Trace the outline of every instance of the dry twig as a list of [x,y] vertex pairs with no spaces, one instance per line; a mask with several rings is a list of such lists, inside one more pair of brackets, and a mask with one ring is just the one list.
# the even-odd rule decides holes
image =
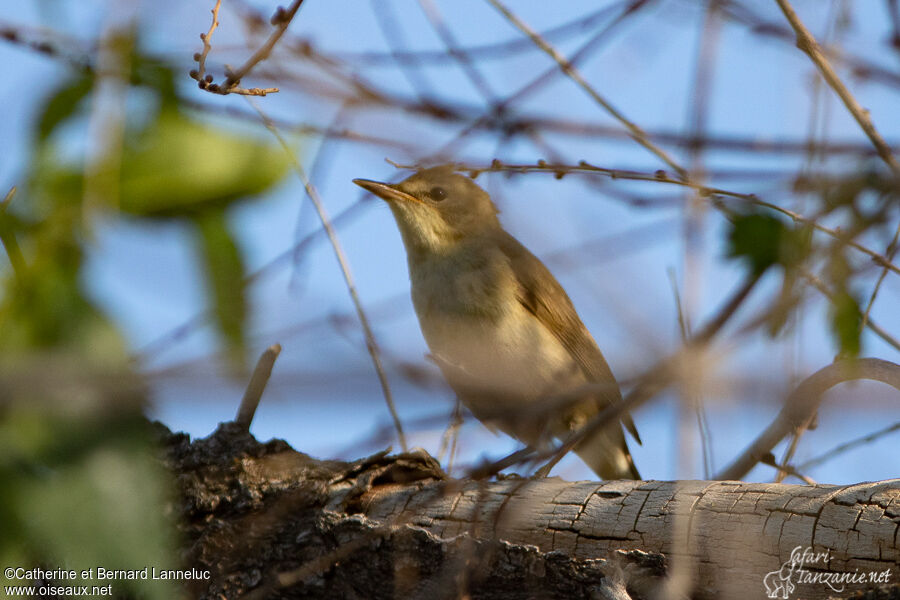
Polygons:
[[205,80],[206,74],[206,63],[207,57],[211,49],[210,39],[219,24],[218,15],[221,5],[221,0],[217,0],[213,9],[211,9],[212,17],[212,22],[209,29],[205,34],[201,34],[201,39],[203,42],[203,49],[199,56],[195,57],[198,64],[197,75],[196,79],[199,81]]
[[737,480],[742,478],[795,427],[801,424],[817,410],[825,391],[843,382],[861,379],[868,379],[883,382],[900,390],[900,365],[879,359],[871,358],[840,360],[821,369],[802,382],[791,394],[785,402],[785,406],[773,422],[732,464],[717,475],[716,480]]
[[260,357],[249,382],[235,419],[236,423],[242,426],[245,430],[249,430],[251,424],[262,395],[269,380],[274,363],[281,351],[281,345],[276,343],[265,350]]
[[198,81],[198,86],[203,90],[220,95],[237,94],[247,96],[265,96],[279,91],[278,87],[264,88],[244,88],[239,85],[242,79],[258,64],[268,58],[278,41],[284,34],[302,4],[303,0],[294,0],[286,10],[280,6],[270,20],[275,29],[266,41],[245,63],[235,70],[226,66],[226,78],[222,85],[214,83],[212,75],[205,74],[205,62],[211,48],[210,39],[213,33],[219,25],[218,16],[221,0],[216,0],[216,5],[212,10],[213,18],[211,26],[207,33],[200,33],[204,45],[203,52],[193,55],[199,66],[198,69],[190,72],[191,77]]
[[380,352],[357,290],[345,255],[339,241],[336,231],[318,194],[292,149],[278,130],[258,106],[251,103],[266,127],[274,135],[290,158],[294,168],[315,208],[333,249],[364,332],[367,349],[373,362],[386,403],[396,428],[399,441],[404,452],[408,449],[401,421],[395,407],[392,394],[380,356]]
[[[888,258],[849,238],[837,230],[823,225],[794,211],[763,200],[754,194],[739,193],[717,187],[702,185],[670,177],[666,172],[661,170],[651,173],[627,170],[604,168],[581,161],[576,165],[556,164],[539,161],[535,164],[507,164],[495,159],[489,166],[484,166],[461,164],[456,165],[458,170],[468,172],[474,176],[484,172],[507,171],[513,173],[540,172],[552,173],[559,179],[570,173],[591,173],[621,180],[656,182],[692,188],[705,197],[721,196],[738,199],[783,214],[795,222],[808,225],[816,230],[826,234],[870,257],[874,263],[900,275],[900,268],[893,264]],[[396,164],[397,168],[416,169],[417,165],[406,165]]]
[[900,422],[896,422],[889,426],[855,439],[839,445],[821,455],[807,461],[799,466],[800,469],[806,470],[819,465],[843,453],[863,445],[873,442],[886,435],[900,430]]
[[582,88],[588,95],[613,117],[625,126],[632,138],[638,143],[660,159],[676,172],[681,179],[687,180],[688,176],[687,171],[671,158],[666,152],[650,141],[645,132],[616,108],[587,82],[570,61],[545,40],[534,30],[526,24],[498,0],[487,0],[504,16],[556,62],[566,75]]
[[796,34],[798,48],[809,56],[826,81],[838,95],[848,110],[874,145],[879,155],[897,177],[900,177],[900,166],[893,156],[890,149],[873,124],[868,111],[862,108],[840,79],[832,67],[813,36],[799,18],[788,0],[776,0],[779,6]]

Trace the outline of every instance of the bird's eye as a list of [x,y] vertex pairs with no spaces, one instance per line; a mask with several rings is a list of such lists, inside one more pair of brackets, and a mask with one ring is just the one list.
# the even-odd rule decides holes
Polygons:
[[441,187],[435,186],[430,189],[428,193],[429,197],[434,201],[440,201],[444,200],[447,196],[447,192]]

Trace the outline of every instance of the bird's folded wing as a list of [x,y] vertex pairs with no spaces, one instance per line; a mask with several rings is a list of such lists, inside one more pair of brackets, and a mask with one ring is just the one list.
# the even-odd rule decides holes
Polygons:
[[[518,294],[520,303],[540,320],[542,324],[555,335],[579,365],[589,381],[598,383],[613,382],[609,394],[604,394],[601,400],[604,404],[613,404],[623,400],[610,368],[590,333],[580,319],[567,293],[538,258],[508,233],[504,232],[498,244],[510,262],[519,284]],[[630,414],[626,413],[621,416],[621,421],[637,442],[642,443]]]

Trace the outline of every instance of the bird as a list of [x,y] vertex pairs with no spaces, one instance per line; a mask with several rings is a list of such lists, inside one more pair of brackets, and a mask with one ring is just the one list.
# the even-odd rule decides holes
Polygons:
[[[451,164],[422,169],[397,184],[355,178],[352,182],[386,201],[397,224],[406,251],[412,301],[430,355],[463,405],[491,430],[499,430],[533,448],[546,448],[552,438],[563,439],[607,406],[622,401],[621,392],[610,367],[561,284],[535,255],[502,227],[497,208],[487,192]],[[622,430],[623,424],[639,444],[640,438],[631,418],[626,412],[620,421],[593,432],[573,448],[577,455],[602,479],[640,479]],[[565,404],[550,402],[569,391],[578,398]],[[589,384],[593,392],[579,398],[576,390]]]

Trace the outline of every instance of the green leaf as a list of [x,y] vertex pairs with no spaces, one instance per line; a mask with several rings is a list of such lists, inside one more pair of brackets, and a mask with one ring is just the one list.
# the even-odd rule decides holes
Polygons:
[[[9,471],[10,479],[4,478],[4,530],[15,533],[17,538],[0,543],[0,552],[27,555],[44,563],[81,571],[100,566],[110,569],[174,568],[174,526],[164,515],[171,483],[154,455],[147,421],[140,416],[139,405],[124,398],[122,372],[113,389],[105,389],[102,377],[112,375],[109,364],[96,371],[61,368],[53,372],[60,390],[54,394],[40,385],[17,391],[0,424],[0,440],[5,456],[0,462],[0,472]],[[151,599],[174,598],[178,591],[166,582],[115,581],[114,589]],[[78,389],[77,410],[70,408],[72,391]],[[29,365],[42,371],[52,365]]]
[[861,348],[861,319],[862,313],[858,300],[848,290],[843,290],[834,297],[830,311],[830,321],[832,333],[839,347],[839,351],[842,356],[854,357],[859,355]]
[[114,326],[89,300],[82,289],[81,272],[83,261],[78,232],[80,216],[78,205],[61,207],[48,215],[33,228],[22,232],[23,249],[28,248],[27,260],[20,255],[14,276],[8,276],[0,282],[0,356],[7,359],[29,351],[66,348],[88,357],[101,359],[122,356],[125,351],[125,344]]
[[245,338],[244,333],[246,310],[243,279],[244,275],[244,268],[238,248],[228,228],[224,212],[218,211],[211,211],[198,216],[195,220],[199,238],[199,248],[204,262],[208,288],[212,301],[217,325],[227,346],[232,363],[237,368],[243,367]]
[[[134,50],[136,45],[132,35],[126,34],[118,40],[119,51],[131,54],[124,59],[131,69],[130,80],[131,85],[152,89],[162,106],[171,107],[177,103],[177,99],[174,72],[168,64]],[[37,140],[41,143],[54,132],[56,128],[76,114],[81,106],[81,101],[91,93],[95,84],[95,77],[90,73],[85,71],[77,76],[62,83],[45,102],[36,126]]]
[[825,267],[824,271],[824,275],[828,281],[832,283],[840,292],[845,293],[848,281],[854,275],[854,270],[846,254],[842,245],[836,243],[833,248]]
[[289,163],[282,149],[247,136],[242,136],[208,126],[187,118],[172,110],[163,112],[123,153],[121,165],[120,207],[125,212],[140,216],[168,217],[194,214],[212,208],[221,208],[239,199],[261,193],[282,179],[287,172]]
[[[239,135],[195,121],[172,109],[165,109],[140,132],[128,138],[120,158],[117,196],[121,210],[138,218],[189,218],[198,226],[200,255],[205,263],[207,284],[218,327],[236,365],[242,365],[244,342],[244,320],[246,312],[242,280],[244,272],[239,251],[226,226],[224,212],[230,204],[266,190],[283,178],[288,171],[289,161],[281,148],[246,135]],[[76,257],[79,250],[74,240],[80,239],[81,206],[84,195],[83,167],[61,164],[48,144],[40,156],[33,180],[46,208],[43,212],[49,214],[59,213],[72,215],[61,236],[70,243]],[[45,321],[49,330],[59,331],[59,321],[39,319],[49,311],[29,309],[35,318],[30,321],[36,328]],[[77,282],[77,268],[68,271],[68,279],[58,280],[71,290]],[[50,335],[26,333],[25,337],[52,341]],[[52,294],[41,293],[37,297],[52,298]],[[70,292],[61,298],[74,298]]]
[[176,92],[175,75],[171,66],[155,58],[136,52],[131,58],[132,74],[131,81],[132,85],[148,87],[155,91],[162,107],[172,107],[177,103],[178,99]]
[[0,202],[0,242],[6,254],[12,268],[15,276],[20,277],[25,269],[25,263],[23,255],[16,236],[17,223],[6,210],[17,188],[13,188],[4,200]]
[[809,227],[789,228],[779,219],[771,215],[760,213],[751,213],[737,216],[732,223],[729,239],[728,256],[744,260],[754,274],[760,274],[772,266],[779,265],[789,268],[797,265],[808,256],[811,248],[811,237]]
[[37,124],[37,142],[43,142],[63,123],[76,113],[82,100],[91,92],[94,84],[93,78],[87,75],[83,75],[62,84],[45,104]]
[[[174,110],[163,111],[140,132],[129,135],[120,157],[117,198],[120,211],[139,217],[167,218],[191,216],[210,209],[221,209],[236,201],[262,193],[280,181],[288,173],[289,161],[281,148],[249,136],[241,135],[207,125],[186,117]],[[80,204],[84,196],[83,165],[61,164],[52,149],[46,149],[39,161],[33,180],[53,206],[70,206]]]
[[747,262],[754,273],[759,274],[778,262],[781,243],[785,228],[781,221],[771,216],[756,213],[737,217],[732,224],[732,228],[729,237],[729,256],[735,258],[742,258]]

